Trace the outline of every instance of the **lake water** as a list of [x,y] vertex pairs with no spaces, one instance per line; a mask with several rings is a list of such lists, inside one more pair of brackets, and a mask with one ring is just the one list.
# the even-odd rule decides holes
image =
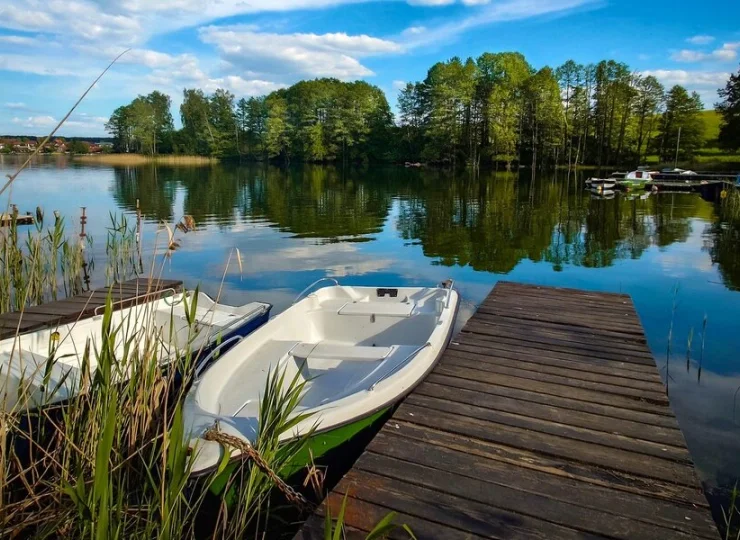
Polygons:
[[[397,168],[342,169],[312,166],[283,169],[264,165],[236,166],[119,168],[83,165],[62,158],[42,160],[20,176],[9,195],[0,196],[0,208],[15,202],[21,211],[33,211],[39,204],[48,214],[57,209],[79,231],[80,206],[86,206],[95,261],[103,258],[110,212],[133,215],[139,199],[144,219],[143,237],[147,261],[163,249],[167,234],[161,231],[161,222],[176,223],[184,214],[194,217],[198,230],[178,236],[181,247],[163,263],[162,276],[183,279],[187,287],[199,286],[213,296],[223,286],[221,297],[231,304],[259,299],[274,303],[274,314],[288,307],[297,293],[319,277],[332,276],[347,284],[431,285],[452,277],[464,300],[460,315],[460,326],[500,279],[531,283],[627,293],[632,296],[664,380],[670,323],[674,319],[669,381],[671,402],[703,481],[714,492],[734,485],[740,475],[740,398],[735,402],[740,376],[740,231],[720,219],[719,206],[694,194],[661,194],[634,200],[619,195],[611,200],[597,200],[584,190],[582,180],[551,173],[532,178],[531,173],[482,173],[478,178],[442,171]],[[16,157],[0,157],[0,171],[3,177],[19,164]],[[702,321],[708,319],[701,375],[698,379]],[[692,357],[687,371],[687,340],[693,328]],[[100,263],[93,274],[93,285],[104,282]],[[244,262],[240,272],[233,248],[238,248]]]

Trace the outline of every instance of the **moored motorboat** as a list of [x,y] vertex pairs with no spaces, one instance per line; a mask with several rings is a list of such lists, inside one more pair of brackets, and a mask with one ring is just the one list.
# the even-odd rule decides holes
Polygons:
[[616,182],[618,187],[627,191],[638,189],[644,189],[647,183],[653,179],[653,174],[658,174],[654,171],[650,171],[645,169],[640,169],[630,172],[621,179]]
[[[193,368],[205,366],[216,353],[223,353],[246,335],[266,322],[272,306],[267,303],[253,302],[237,307],[217,303],[204,293],[182,292],[174,295],[140,303],[111,313],[110,327],[115,337],[111,352],[114,358],[131,357],[144,352],[157,360],[165,368],[191,351]],[[97,369],[97,351],[101,350],[104,320],[102,306],[93,316],[73,322],[20,335],[0,341],[0,410],[32,409],[65,402],[79,394],[83,378],[88,381]],[[127,376],[120,373],[116,382],[124,382]],[[89,345],[89,354],[84,353]]]
[[[197,476],[214,471],[224,459],[224,447],[202,437],[213,428],[249,444],[254,444],[259,430],[258,422],[261,402],[268,378],[278,372],[286,383],[297,379],[304,387],[293,416],[300,417],[295,426],[280,435],[280,442],[293,441],[305,434],[310,434],[305,461],[291,463],[287,472],[298,470],[312,457],[316,459],[361,431],[411,391],[433,368],[451,338],[460,297],[451,285],[430,288],[412,287],[365,287],[343,286],[337,284],[320,289],[295,303],[222,356],[195,380],[184,404],[185,432],[191,448],[191,474]],[[239,454],[235,450],[230,457],[235,460]]]
[[616,180],[609,178],[610,179],[595,178],[591,178],[586,181],[586,183],[592,190],[597,189],[595,190],[613,189],[616,184]]
[[615,197],[615,190],[600,190],[602,191],[591,190],[592,196],[591,194],[592,199],[611,199]]

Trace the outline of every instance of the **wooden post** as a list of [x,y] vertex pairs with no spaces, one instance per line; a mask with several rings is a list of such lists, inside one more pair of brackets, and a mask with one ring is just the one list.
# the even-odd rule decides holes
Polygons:
[[84,240],[87,236],[85,229],[87,221],[86,211],[86,207],[81,207],[81,214],[80,218],[81,230],[80,234],[81,246],[84,250]]

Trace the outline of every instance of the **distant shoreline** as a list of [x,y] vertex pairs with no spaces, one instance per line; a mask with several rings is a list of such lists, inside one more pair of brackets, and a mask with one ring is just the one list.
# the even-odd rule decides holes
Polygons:
[[74,155],[72,160],[90,164],[116,165],[127,166],[135,166],[153,163],[159,164],[192,166],[195,165],[209,165],[220,162],[220,159],[215,157],[190,155],[161,155],[151,156],[140,154],[132,154],[102,154]]

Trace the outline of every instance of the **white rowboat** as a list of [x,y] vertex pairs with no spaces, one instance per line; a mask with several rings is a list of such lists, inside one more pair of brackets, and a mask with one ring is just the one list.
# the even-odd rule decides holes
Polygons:
[[[238,337],[245,335],[268,320],[271,304],[255,302],[236,307],[217,303],[202,292],[198,293],[193,325],[188,324],[185,307],[191,309],[196,297],[187,291],[112,312],[111,328],[117,330],[113,354],[118,360],[127,354],[131,357],[136,354],[132,349],[155,351],[161,365],[167,365],[189,349],[203,366],[208,362],[216,348],[222,351],[234,344]],[[79,393],[84,352],[89,342],[91,351],[88,358],[90,375],[97,370],[97,357],[94,351],[100,349],[102,338],[103,309],[101,305],[94,316],[71,323],[20,335],[0,341],[0,410],[10,411],[17,407],[34,408],[66,401]]]
[[221,461],[223,449],[218,443],[199,438],[216,424],[221,431],[254,444],[258,426],[259,406],[269,373],[284,372],[286,384],[296,376],[306,385],[294,415],[309,413],[309,417],[281,436],[281,441],[288,441],[317,427],[309,443],[314,459],[324,453],[365,427],[368,419],[393,405],[420,383],[434,366],[451,339],[460,296],[451,287],[416,288],[410,287],[388,288],[342,286],[337,283],[312,293],[272,319],[222,356],[193,384],[184,406],[185,428],[193,448],[192,474],[197,475],[213,471]]

